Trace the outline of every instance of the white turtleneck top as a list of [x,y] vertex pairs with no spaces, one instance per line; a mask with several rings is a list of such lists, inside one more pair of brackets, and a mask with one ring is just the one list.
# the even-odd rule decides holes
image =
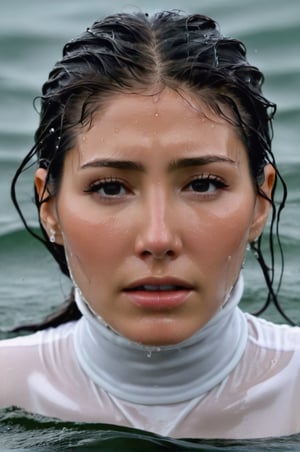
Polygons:
[[300,328],[276,325],[241,312],[238,306],[243,290],[243,282],[240,278],[225,306],[201,329],[192,337],[176,346],[148,347],[129,341],[113,331],[91,311],[77,289],[76,302],[83,315],[79,321],[73,322],[27,336],[0,341],[0,407],[17,406],[31,412],[72,421],[101,422],[133,427],[172,437],[217,438],[251,438],[287,435],[300,432]]

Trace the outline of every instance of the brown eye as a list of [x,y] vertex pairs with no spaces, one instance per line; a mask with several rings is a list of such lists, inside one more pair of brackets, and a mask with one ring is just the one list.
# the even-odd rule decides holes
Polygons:
[[91,193],[96,193],[103,197],[114,197],[126,195],[129,192],[121,181],[110,179],[108,180],[104,180],[98,181],[94,183],[86,190],[84,191]]
[[117,196],[124,193],[125,191],[121,183],[117,181],[110,181],[112,182],[107,182],[100,184],[103,186],[99,187],[98,188],[98,192],[106,196]]
[[204,179],[200,178],[202,179],[197,179],[192,181],[190,185],[190,186],[193,191],[200,192],[204,192],[213,191],[213,190],[215,187],[214,186],[209,179]]
[[227,184],[217,177],[213,176],[202,176],[194,179],[186,186],[186,189],[198,193],[215,193],[218,189],[222,189],[227,187]]

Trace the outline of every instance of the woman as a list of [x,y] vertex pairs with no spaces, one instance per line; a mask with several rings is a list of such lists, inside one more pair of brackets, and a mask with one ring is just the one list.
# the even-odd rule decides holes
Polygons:
[[0,349],[1,371],[1,406],[15,405],[32,412],[74,421],[102,422],[135,427],[174,437],[247,438],[286,435],[299,432],[300,366],[299,328],[275,325],[241,312],[237,306],[243,294],[242,267],[247,246],[254,250],[262,267],[269,291],[268,301],[277,303],[273,272],[267,269],[261,251],[261,237],[271,206],[274,210],[271,225],[271,256],[273,244],[273,227],[276,216],[274,197],[276,181],[281,179],[272,154],[270,130],[275,108],[261,93],[262,74],[247,62],[245,48],[239,41],[223,37],[212,19],[199,15],[186,16],[177,12],[164,12],[150,17],[140,14],[111,16],[95,23],[80,37],[66,44],[62,59],[56,64],[43,88],[40,121],[33,148],[20,167],[13,183],[13,199],[28,229],[15,195],[15,183],[27,164],[36,156],[35,192],[43,240],[64,273],[71,278],[75,291],[62,311],[34,329],[41,329],[36,334],[2,341]]

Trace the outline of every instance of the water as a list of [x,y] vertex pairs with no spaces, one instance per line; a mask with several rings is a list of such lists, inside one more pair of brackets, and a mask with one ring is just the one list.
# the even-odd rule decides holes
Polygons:
[[89,451],[114,452],[161,452],[166,451],[179,452],[200,451],[205,452],[225,450],[229,452],[257,452],[278,451],[282,452],[293,451],[299,451],[300,435],[276,439],[242,440],[207,440],[171,439],[139,430],[102,424],[74,423],[64,422],[53,419],[30,415],[20,410],[14,409],[2,410],[0,430],[0,451],[19,450],[25,451],[30,450],[45,452],[64,450]]
[[[190,12],[199,12],[210,15],[220,22],[224,33],[240,38],[246,43],[250,60],[262,69],[266,76],[265,95],[278,104],[278,114],[274,125],[275,129],[274,150],[289,189],[289,197],[281,228],[283,244],[286,258],[285,273],[281,294],[281,301],[288,315],[300,323],[299,299],[300,263],[299,255],[300,233],[300,192],[299,187],[300,161],[299,157],[300,91],[300,2],[296,0],[252,0],[248,3],[237,0],[151,0],[130,2],[115,0],[112,5],[105,1],[57,0],[43,2],[36,0],[0,0],[0,191],[0,327],[12,327],[28,320],[38,320],[62,301],[68,292],[69,287],[45,251],[23,231],[19,220],[9,200],[9,184],[19,160],[32,145],[32,138],[38,119],[32,105],[33,98],[38,95],[41,86],[53,64],[59,57],[63,43],[82,31],[97,18],[112,12],[132,10],[134,4],[135,8],[150,12],[160,9],[178,8]],[[68,423],[29,415],[19,410],[1,410],[0,415],[0,450],[55,450],[68,449],[148,451],[173,450],[180,451],[197,450],[216,451],[222,449],[233,451],[293,451],[300,450],[300,439],[298,435],[288,438],[253,441],[180,441],[157,437],[143,432],[112,426]],[[253,259],[249,256],[246,261],[245,275],[247,288],[243,307],[251,311],[257,310],[263,301],[265,292],[263,281]],[[20,196],[31,224],[35,225],[37,220],[32,205],[32,172],[24,176]],[[283,321],[273,308],[264,315],[277,322]]]

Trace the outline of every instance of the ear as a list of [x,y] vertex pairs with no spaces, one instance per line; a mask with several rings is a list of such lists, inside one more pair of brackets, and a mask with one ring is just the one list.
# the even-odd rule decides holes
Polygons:
[[258,193],[257,192],[256,201],[253,222],[250,229],[249,236],[249,243],[253,242],[262,234],[264,227],[267,221],[271,205],[270,201],[267,200],[271,198],[273,189],[276,177],[275,169],[271,164],[267,164],[264,169],[264,180],[263,184],[259,186],[260,191],[267,197],[265,198]]
[[41,222],[44,228],[47,232],[49,237],[53,235],[55,243],[63,245],[63,240],[59,223],[56,210],[56,200],[54,196],[52,196],[50,191],[46,185],[47,170],[43,168],[38,168],[35,173],[35,186],[40,204],[40,208],[39,213]]

